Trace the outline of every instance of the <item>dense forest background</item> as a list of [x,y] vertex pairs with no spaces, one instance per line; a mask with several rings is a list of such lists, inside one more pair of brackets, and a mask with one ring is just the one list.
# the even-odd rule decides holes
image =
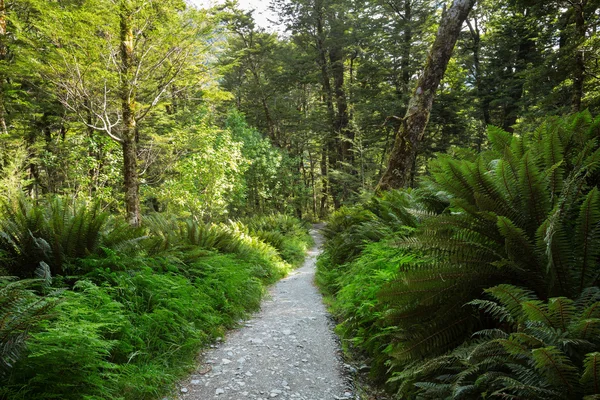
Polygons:
[[[227,5],[216,11],[197,10],[177,1],[154,4],[126,2],[69,2],[4,1],[0,6],[1,157],[3,194],[23,189],[33,198],[50,194],[99,199],[113,211],[128,211],[134,223],[142,211],[158,210],[190,213],[207,219],[239,216],[271,208],[317,219],[373,189],[386,167],[395,136],[437,30],[445,2],[438,1],[298,1],[273,3],[285,30],[281,35],[257,28],[250,14]],[[426,172],[426,160],[453,147],[484,149],[486,125],[494,125],[509,131],[534,128],[543,117],[588,109],[594,114],[598,107],[597,3],[560,1],[540,2],[508,0],[501,2],[479,1],[467,19],[437,94],[429,123],[411,172],[412,180]]]
[[[272,0],[271,7],[279,17],[280,30],[274,33],[256,26],[251,12],[241,11],[234,0],[205,11],[178,0],[0,0],[0,380],[0,398],[153,398],[168,391],[199,349],[260,304],[263,288],[300,263],[310,242],[305,221],[329,220],[325,250],[319,264],[319,282],[340,322],[339,334],[372,365],[372,374],[400,398],[483,398],[494,396],[558,399],[600,395],[599,316],[600,197],[598,193],[600,84],[599,0],[455,0]],[[442,62],[436,49],[460,4],[466,20],[453,18],[458,29]],[[410,137],[416,109],[424,130]],[[431,109],[412,108],[425,97],[434,100]],[[389,179],[398,163],[404,165],[401,181]],[[433,69],[442,80],[427,86]],[[406,156],[399,160],[399,142]]]

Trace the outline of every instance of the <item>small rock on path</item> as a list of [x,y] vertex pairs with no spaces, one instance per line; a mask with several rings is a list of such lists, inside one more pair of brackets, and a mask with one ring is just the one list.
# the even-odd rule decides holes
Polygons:
[[180,400],[205,400],[210,399],[229,400],[248,399],[265,400],[270,399],[285,400],[324,400],[347,399],[354,397],[344,376],[338,343],[331,329],[332,325],[320,294],[314,285],[315,264],[322,238],[317,230],[311,232],[317,244],[310,252],[303,266],[278,283],[270,290],[271,298],[263,303],[261,311],[243,327],[229,335],[225,342],[220,344],[203,355],[203,361],[196,373],[191,375],[180,387]]

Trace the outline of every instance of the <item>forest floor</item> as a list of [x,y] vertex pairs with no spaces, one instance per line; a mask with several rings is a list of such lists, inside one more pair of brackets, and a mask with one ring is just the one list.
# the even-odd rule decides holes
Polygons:
[[328,400],[353,398],[350,381],[346,374],[337,337],[332,333],[333,324],[314,282],[316,258],[319,254],[322,237],[314,228],[311,233],[316,243],[303,265],[271,288],[269,299],[263,303],[261,311],[239,329],[233,332],[223,341],[201,355],[199,367],[187,380],[181,383],[179,398],[183,400],[230,399],[251,399]]

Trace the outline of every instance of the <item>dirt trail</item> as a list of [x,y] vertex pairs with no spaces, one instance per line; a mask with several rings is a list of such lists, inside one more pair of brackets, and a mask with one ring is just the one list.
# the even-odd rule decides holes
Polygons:
[[196,373],[181,385],[180,400],[232,399],[272,399],[321,400],[348,399],[354,397],[344,376],[339,347],[332,330],[332,326],[321,296],[314,285],[315,263],[323,237],[314,229],[311,233],[315,239],[316,245],[310,252],[303,266],[271,288],[271,297],[263,303],[262,310],[240,329],[231,333],[225,341],[203,355],[203,362]]

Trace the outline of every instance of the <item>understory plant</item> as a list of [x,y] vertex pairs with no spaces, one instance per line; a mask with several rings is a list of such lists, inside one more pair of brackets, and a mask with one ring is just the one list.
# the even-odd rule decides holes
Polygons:
[[395,280],[380,293],[388,305],[393,323],[398,326],[393,355],[398,365],[442,353],[462,343],[478,322],[472,311],[463,305],[479,296],[484,289],[502,283],[511,283],[528,289],[542,299],[559,296],[577,298],[586,288],[597,285],[600,277],[600,173],[600,120],[586,112],[562,119],[549,119],[531,134],[513,135],[496,128],[489,128],[490,149],[479,154],[441,155],[430,164],[431,176],[423,185],[425,189],[449,199],[449,207],[443,213],[424,218],[415,235],[397,241],[399,245],[427,255],[423,262],[401,266]]
[[579,298],[574,300],[564,297],[551,298],[547,301],[541,301],[529,290],[503,284],[485,290],[488,298],[469,303],[494,320],[497,328],[483,330],[475,333],[472,340],[443,356],[419,363],[396,374],[391,380],[401,382],[399,397],[403,398],[416,397],[426,399],[475,399],[488,398],[565,399],[598,398],[600,394],[600,291],[596,286],[584,290]]
[[128,226],[123,221],[111,217],[107,212],[103,211],[99,203],[90,203],[58,197],[36,203],[22,196],[15,200],[4,202],[0,209],[0,267],[9,275],[24,278],[32,278],[46,267],[53,275],[69,273],[69,260],[100,254],[103,247],[122,248],[133,243],[142,233]]
[[[145,216],[143,228],[131,228],[101,210],[99,206],[54,199],[37,203],[23,198],[19,202],[6,205],[0,218],[0,270],[23,277],[36,276],[34,281],[9,279],[0,281],[0,399],[152,399],[164,396],[195,362],[199,350],[258,307],[267,285],[285,275],[293,267],[283,259],[285,246],[278,250],[240,222],[207,224],[195,218],[182,218],[161,214]],[[281,241],[305,250],[310,240],[303,223],[293,218],[275,216],[261,226],[266,236],[272,228],[282,237]],[[295,263],[299,263],[302,255],[294,254]]]
[[[400,398],[410,398],[418,392],[414,382],[401,372],[427,365],[429,361],[454,349],[461,349],[474,332],[486,328],[498,328],[502,324],[465,305],[481,297],[484,289],[503,284],[514,284],[544,302],[557,298],[578,299],[600,281],[600,119],[583,112],[569,117],[548,119],[533,132],[511,134],[490,126],[488,132],[489,148],[478,154],[462,149],[454,149],[448,154],[438,156],[428,164],[429,176],[415,189],[388,192],[357,206],[341,209],[333,215],[325,233],[328,240],[318,264],[319,283],[325,292],[333,296],[331,301],[341,323],[340,332],[378,364],[385,363],[387,370],[375,368],[376,374],[396,377],[389,382],[391,391],[402,387]],[[355,304],[358,299],[367,300],[371,316]],[[408,257],[401,262],[385,254],[392,254],[391,248]],[[371,346],[377,339],[363,340],[364,332],[368,332],[371,338],[384,337],[376,349]],[[377,281],[380,271],[385,271],[386,278]],[[373,260],[374,251],[381,256]]]
[[34,287],[41,285],[41,281],[22,280],[18,281],[0,277],[0,379],[5,378],[14,364],[18,361],[25,346],[30,330],[45,319],[49,318],[51,312],[56,303],[35,293]]

